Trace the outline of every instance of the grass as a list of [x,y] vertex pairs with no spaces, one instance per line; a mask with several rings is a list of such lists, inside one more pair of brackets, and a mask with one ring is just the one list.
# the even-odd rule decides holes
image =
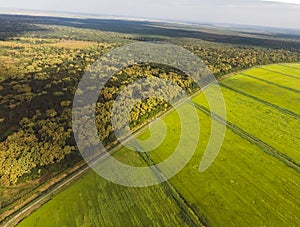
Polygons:
[[[257,79],[265,80],[267,84],[268,83],[273,84],[283,87],[286,87],[287,90],[294,90],[300,92],[300,88],[299,85],[300,81],[300,77],[298,73],[299,78],[296,78],[287,76],[288,74],[285,75],[279,74],[265,70],[261,68],[256,68],[249,71],[245,72],[245,75],[247,75]],[[280,71],[275,71],[277,72],[281,72],[285,73],[286,71],[287,70],[282,70]]]
[[[227,120],[231,123],[241,128],[245,131],[260,139],[280,152],[300,163],[300,155],[299,151],[300,143],[300,130],[299,126],[300,122],[299,116],[290,114],[283,111],[283,108],[292,111],[299,113],[299,105],[300,95],[295,92],[291,92],[275,86],[271,87],[267,83],[265,90],[263,84],[258,81],[260,87],[265,91],[265,94],[258,92],[258,95],[261,100],[260,102],[253,98],[248,97],[226,87],[222,87],[223,95],[225,99],[227,112]],[[221,83],[240,91],[241,90],[239,86],[242,83],[244,90],[242,89],[244,93],[248,94],[249,90],[252,90],[251,95],[255,95],[252,89],[253,80],[249,84],[248,81],[252,79],[244,78],[243,75],[238,75],[228,79]],[[203,94],[202,94],[193,99],[194,101],[208,107]],[[262,73],[262,71],[258,71],[254,69],[245,73],[264,78],[264,74],[258,74],[258,72]],[[272,103],[275,98],[279,99],[278,104],[271,107],[261,101],[267,100]],[[278,81],[283,77],[286,79],[284,75],[278,74],[274,74],[274,80]],[[211,86],[207,92],[214,96],[215,90],[214,86]],[[234,86],[236,81],[243,81],[238,84],[237,88]],[[298,85],[300,88],[300,80],[294,86]],[[281,98],[289,96],[287,100]],[[279,95],[274,96],[277,90]],[[274,95],[270,95],[269,91],[273,94]]]
[[[285,163],[262,150],[257,144],[238,133],[228,125],[223,145],[216,160],[206,172],[200,173],[198,169],[209,139],[213,119],[201,110],[197,110],[200,126],[199,141],[194,155],[188,165],[169,181],[173,190],[166,190],[166,184],[159,185],[146,188],[128,188],[116,185],[101,178],[91,171],[58,195],[23,221],[19,226],[130,226],[134,225],[153,226],[175,226],[187,224],[190,217],[180,211],[182,203],[175,199],[174,193],[181,197],[186,206],[190,208],[207,226],[297,226],[300,221],[300,193],[299,189],[300,175],[295,169],[288,167]],[[227,119],[231,124],[256,137],[261,141],[272,146],[274,150],[285,154],[299,163],[300,159],[298,149],[300,145],[298,136],[300,132],[299,125],[299,94],[265,82],[238,75],[222,81],[227,110]],[[198,130],[194,123],[188,124],[188,132],[183,132],[184,128],[180,124],[179,114],[172,111],[151,127],[139,135],[139,139],[146,141],[152,135],[153,142],[161,139],[160,132],[163,123],[167,129],[165,139],[156,149],[148,153],[148,161],[158,163],[168,158],[179,144],[181,132],[190,136],[196,135]],[[149,163],[134,152],[125,147],[116,153],[115,158],[125,163],[137,166],[144,166]],[[284,83],[288,87],[291,79],[296,87],[295,78],[289,77],[279,73],[273,73],[273,83]],[[266,71],[254,69],[248,72],[256,77],[268,80],[272,79],[269,73],[264,77]],[[186,103],[180,107],[185,119],[191,119],[190,103]],[[276,65],[264,67],[276,70],[281,69],[281,73],[291,73],[290,68]],[[208,106],[202,93],[192,100],[202,106]],[[206,92],[214,94],[214,86],[210,86]],[[193,148],[186,144],[183,150],[187,151]],[[300,65],[290,65],[294,67],[300,67]]]
[[232,77],[229,79],[222,81],[221,85],[224,85],[233,89],[237,91],[235,95],[239,95],[241,92],[259,99],[273,104],[281,108],[289,110],[296,114],[300,115],[300,105],[297,104],[300,102],[300,96],[291,91],[285,89],[279,88],[273,85],[267,84],[263,82],[250,78],[244,77],[238,75]]
[[[255,145],[243,139],[229,130],[227,130],[225,140],[217,159],[209,169],[203,173],[198,173],[198,168],[206,146],[207,140],[210,134],[210,123],[211,119],[203,113],[199,111],[199,116],[201,124],[201,134],[197,150],[193,158],[185,168],[175,177],[170,180],[171,183],[175,188],[195,210],[195,212],[211,226],[217,226],[221,225],[228,226],[260,226],[264,225],[281,226],[294,223],[296,225],[299,220],[297,215],[300,211],[299,207],[300,203],[296,198],[299,198],[300,194],[298,189],[300,180],[299,174],[294,170],[287,167],[285,164],[263,152]],[[167,143],[161,146],[151,157],[158,163],[169,155]],[[172,138],[166,139],[172,142]]]
[[299,74],[300,66],[299,64],[282,64],[278,65],[272,65],[267,67],[270,68],[274,70],[283,71],[292,75],[299,76],[300,78]]
[[[91,171],[55,197],[50,201],[19,224],[19,226],[117,226],[139,226],[162,225],[169,222],[169,226],[186,226],[190,221],[188,217],[182,211],[171,196],[167,194],[163,185],[158,185],[146,188],[131,188],[117,185],[99,177],[95,172]],[[116,158],[125,162],[126,161],[132,165],[141,165],[144,163],[140,156],[134,153],[125,153],[121,151],[116,154]]]
[[[258,138],[282,153],[285,154],[300,164],[300,152],[299,154],[300,141],[299,134],[300,136],[299,120],[274,108],[268,106],[255,100],[238,94],[226,88],[222,88],[223,94],[225,99],[227,111],[227,120],[231,123],[238,126],[248,133]],[[199,96],[193,100],[198,103],[202,103],[203,97]],[[213,87],[209,91],[212,96],[215,91]]]

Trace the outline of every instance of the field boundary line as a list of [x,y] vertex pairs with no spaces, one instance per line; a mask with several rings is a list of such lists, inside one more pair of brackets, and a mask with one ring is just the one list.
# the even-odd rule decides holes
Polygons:
[[[155,167],[150,169],[157,178],[162,180],[162,186],[164,187],[166,195],[170,194],[174,200],[177,205],[184,210],[185,214],[190,218],[193,223],[194,224],[190,226],[195,226],[195,227],[199,226],[199,224],[203,226],[208,226],[206,219],[207,218],[202,216],[204,215],[201,215],[191,207],[190,207],[186,201],[182,196],[168,180],[166,180],[163,174],[160,170],[155,164],[155,163],[149,155],[145,152],[139,152],[139,154],[149,167],[153,166]],[[141,149],[140,145],[138,149]]]
[[292,111],[288,109],[286,109],[272,103],[266,101],[257,97],[243,92],[239,90],[233,88],[227,85],[220,83],[220,87],[221,86],[227,89],[242,95],[249,98],[254,99],[256,101],[261,102],[261,103],[273,108],[283,113],[288,114],[293,117],[296,118],[300,118],[300,114],[295,113]]
[[286,155],[276,150],[275,148],[268,144],[251,134],[234,124],[224,119],[218,115],[212,112],[206,108],[196,103],[192,103],[195,107],[203,112],[207,115],[212,117],[215,120],[223,124],[224,124],[232,131],[237,135],[251,143],[254,144],[259,147],[262,151],[275,158],[282,162],[299,173],[300,173],[300,164],[293,159]]
[[280,63],[278,64],[277,65],[288,68],[296,70],[299,70],[300,72],[300,68],[295,67],[284,64]]
[[279,84],[263,79],[256,77],[245,73],[241,73],[238,75],[241,75],[254,79],[270,84],[284,89],[292,91],[298,93],[300,93],[300,90],[295,89],[285,86]]
[[266,71],[281,75],[296,79],[300,80],[300,77],[292,75],[285,73],[280,72],[273,70],[267,69],[263,67],[257,67],[257,69],[265,70]]

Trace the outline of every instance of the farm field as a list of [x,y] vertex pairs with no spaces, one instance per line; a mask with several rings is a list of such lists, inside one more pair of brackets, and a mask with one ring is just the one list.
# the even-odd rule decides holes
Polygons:
[[[64,191],[56,196],[37,211],[20,223],[19,226],[113,226],[138,226],[145,225],[149,226],[153,224],[160,225],[164,223],[168,223],[172,226],[188,226],[191,221],[187,215],[180,208],[174,199],[167,194],[163,185],[158,185],[146,188],[131,188],[117,185],[99,177],[95,172],[89,171],[86,175],[77,181]],[[115,155],[115,158],[132,165],[145,165],[140,156],[134,153],[126,153],[122,150]]]
[[[299,128],[299,93],[259,80],[251,79],[242,75],[236,75],[221,82],[227,109],[227,129],[223,146],[216,160],[208,170],[203,173],[198,172],[198,168],[210,136],[211,122],[215,121],[200,107],[197,111],[201,128],[198,145],[195,154],[187,166],[177,175],[169,180],[170,184],[185,201],[185,205],[191,209],[206,226],[278,226],[296,226],[300,221],[300,195],[299,186],[300,182],[299,167],[300,157],[298,149],[300,147]],[[28,217],[21,222],[19,226],[50,226],[54,224],[59,226],[70,225],[88,226],[100,223],[110,225],[157,225],[168,223],[169,226],[183,225],[185,220],[189,221],[188,217],[180,212],[179,204],[173,199],[175,195],[164,189],[165,184],[146,188],[126,188],[110,183],[99,177],[91,171]],[[151,129],[154,136],[161,128],[161,124],[165,124],[167,128],[166,136],[162,144],[156,149],[149,153],[149,159],[156,163],[163,161],[172,153],[178,144],[181,130],[179,115],[175,112],[171,112],[163,117],[161,121],[153,125]],[[287,86],[293,84],[294,88],[300,87],[300,80],[277,73],[273,73],[274,81],[268,72],[265,79],[263,70],[253,69],[247,72],[256,77],[276,83],[282,82]],[[115,156],[118,160],[137,166],[143,166],[147,163],[139,155],[123,147]],[[292,73],[288,67],[300,67],[299,63],[285,66],[276,65],[263,67],[285,73]],[[192,100],[201,107],[207,107],[205,99],[201,93]],[[189,108],[192,103],[186,103],[180,107],[185,114],[185,118],[189,118]],[[150,135],[150,130],[146,130],[138,137],[145,141]],[[265,147],[281,154],[280,158],[265,151]],[[189,124],[190,133],[194,133],[195,125]],[[285,158],[294,163],[293,166],[286,165]],[[212,85],[207,91],[214,94],[215,90]],[[297,77],[297,71],[292,75]],[[95,223],[90,222],[95,219]]]
[[[300,101],[300,97],[297,97],[293,91],[288,90],[271,85],[264,82],[255,80],[256,79],[239,76],[234,76],[227,80],[222,81],[221,85],[224,87],[228,87],[233,90],[238,94],[244,95],[252,97],[252,99],[256,99],[264,103],[269,103],[274,105],[272,106],[277,106],[290,111],[296,115],[300,115],[300,106],[295,104]],[[279,95],[281,98],[277,99]]]
[[[245,131],[265,142],[277,150],[298,162],[300,161],[300,155],[298,149],[300,144],[300,140],[298,136],[300,131],[299,122],[296,118],[271,107],[246,97],[238,95],[234,92],[226,88],[223,88],[223,94],[226,100],[227,114],[227,120],[231,123],[241,128]],[[252,120],[245,121],[245,116]],[[215,92],[212,87],[211,92]],[[269,130],[271,126],[273,130]],[[197,102],[200,102],[196,99]],[[276,127],[276,130],[273,129]],[[289,149],[285,148],[289,147]]]
[[[298,93],[287,90],[286,91],[281,88],[271,87],[266,83],[265,88],[263,83],[258,84],[265,93],[259,92],[257,96],[251,92],[253,81],[248,85],[240,86],[240,81],[246,85],[248,81],[247,77],[245,81],[243,75],[237,75],[221,82],[221,86],[224,85],[222,89],[226,104],[227,114],[227,120],[231,123],[241,128],[252,135],[263,141],[274,148],[278,151],[288,156],[299,164],[300,160],[299,145],[300,147],[300,139],[299,135],[300,131],[299,124],[300,124],[299,115],[299,101],[300,97]],[[204,102],[205,98],[202,94],[193,99],[194,101],[208,108],[208,104]],[[264,77],[264,72],[253,69],[254,70],[247,71],[246,74],[251,74],[257,77]],[[284,75],[273,73],[274,80],[281,81],[279,80],[286,81],[286,77]],[[289,95],[289,99],[284,99],[276,104],[273,99],[287,98]],[[212,85],[208,91],[212,94],[216,91]],[[295,87],[300,87],[300,79],[297,83],[293,83]],[[278,92],[277,96],[273,96],[270,94],[276,94],[276,90]],[[233,86],[237,80],[237,87]],[[255,96],[250,98],[249,95]],[[294,108],[289,107],[294,106]]]
[[[201,123],[201,131],[200,142],[193,158],[185,168],[175,177],[170,180],[171,183],[175,188],[179,194],[181,194],[202,220],[209,226],[219,226],[221,222],[224,226],[260,226],[264,225],[281,226],[291,223],[298,224],[299,202],[297,199],[300,195],[298,190],[300,178],[297,172],[275,158],[265,153],[255,145],[237,135],[228,129],[224,143],[218,157],[211,167],[205,173],[199,173],[198,168],[206,146],[207,140],[210,134],[210,123],[211,119],[203,113],[199,111],[199,116]],[[165,159],[171,152],[167,142],[150,156],[157,162]],[[171,144],[173,140],[169,137],[169,143]],[[169,150],[169,154],[164,152]]]
[[[265,82],[266,83],[271,84],[284,89],[293,91],[299,93],[300,93],[300,90],[298,85],[299,83],[299,78],[298,76],[294,76],[290,74],[283,73],[276,71],[271,71],[268,69],[259,67],[240,74],[241,75]],[[283,72],[286,70],[282,70]]]
[[299,77],[299,72],[300,68],[299,64],[292,63],[290,64],[280,64],[264,66],[264,68],[269,69],[276,71],[284,71],[284,73],[289,74],[294,76]]

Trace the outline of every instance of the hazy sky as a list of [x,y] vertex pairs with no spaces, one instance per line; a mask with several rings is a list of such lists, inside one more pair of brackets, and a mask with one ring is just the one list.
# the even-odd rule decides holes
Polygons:
[[155,19],[166,19],[205,22],[229,23],[255,25],[274,26],[296,28],[300,29],[300,0],[275,0],[271,1],[253,0],[49,0],[45,1],[41,0],[0,0],[0,8],[28,9],[73,12],[92,13],[104,15],[130,16],[133,17],[143,17]]

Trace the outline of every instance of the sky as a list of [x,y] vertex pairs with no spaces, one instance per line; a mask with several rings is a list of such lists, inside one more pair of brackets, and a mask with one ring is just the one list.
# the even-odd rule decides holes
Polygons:
[[222,23],[268,26],[291,28],[295,28],[300,29],[300,0],[209,0],[49,0],[45,1],[39,0],[0,0],[0,8],[11,9],[23,9],[34,10],[51,11],[72,12],[89,13],[103,15],[123,16],[128,17],[139,17],[153,19],[201,22],[204,23]]

